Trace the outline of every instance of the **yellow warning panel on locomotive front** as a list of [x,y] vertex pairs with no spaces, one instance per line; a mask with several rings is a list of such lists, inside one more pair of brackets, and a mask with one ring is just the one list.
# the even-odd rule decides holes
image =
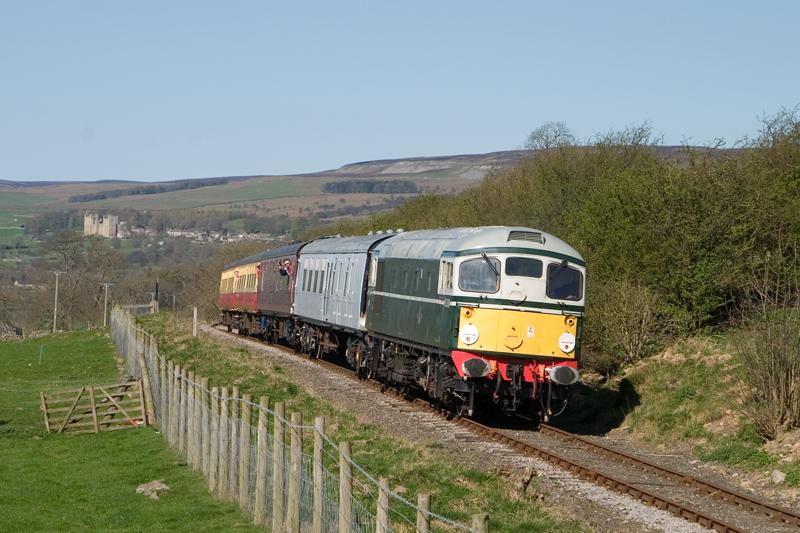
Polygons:
[[552,357],[574,359],[577,331],[577,317],[571,315],[549,314],[539,312],[471,307],[462,307],[459,313],[458,349],[469,351],[482,351],[506,353],[520,355]]

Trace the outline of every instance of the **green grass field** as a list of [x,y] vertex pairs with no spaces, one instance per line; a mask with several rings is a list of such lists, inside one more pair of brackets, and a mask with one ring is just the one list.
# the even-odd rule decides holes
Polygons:
[[113,208],[160,209],[194,208],[240,202],[313,195],[319,194],[321,181],[301,178],[274,179],[272,180],[256,179],[194,189],[150,195],[127,196],[83,203],[66,204],[64,208],[96,209],[105,207]]
[[[87,435],[45,435],[39,407],[39,390],[93,383],[110,383],[117,380],[117,366],[112,345],[104,333],[83,332],[51,336],[32,341],[0,343],[0,505],[0,531],[30,532],[112,531],[117,532],[164,531],[187,532],[216,531],[259,531],[233,505],[216,501],[207,493],[205,482],[182,463],[156,431],[148,428]],[[172,489],[157,502],[135,493],[137,485],[158,479],[163,480]],[[44,351],[40,362],[40,346]]]
[[[25,240],[24,233],[24,229],[19,226],[25,224],[30,217],[30,215],[19,214],[12,210],[5,211],[0,208],[0,245],[15,243],[16,238],[22,236]],[[1,198],[4,193],[0,193]]]
[[42,204],[51,202],[55,199],[48,195],[32,193],[11,192],[0,190],[0,211],[4,211],[10,209],[17,209],[33,207]]

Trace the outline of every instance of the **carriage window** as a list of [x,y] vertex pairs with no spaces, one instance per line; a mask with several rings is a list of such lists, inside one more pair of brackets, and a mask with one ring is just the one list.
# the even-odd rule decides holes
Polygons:
[[459,288],[464,291],[490,293],[495,293],[499,290],[500,280],[499,274],[501,266],[499,260],[495,258],[479,258],[465,261],[460,265],[459,272]]
[[546,293],[549,298],[560,300],[580,300],[582,291],[582,275],[580,271],[569,266],[564,263],[553,263],[548,265],[547,276],[547,288]]
[[510,257],[506,259],[505,266],[505,274],[511,276],[519,276],[524,277],[539,278],[542,276],[543,264],[541,260],[521,257]]
[[325,273],[326,272],[321,270],[320,273],[319,294],[323,293],[324,287]]

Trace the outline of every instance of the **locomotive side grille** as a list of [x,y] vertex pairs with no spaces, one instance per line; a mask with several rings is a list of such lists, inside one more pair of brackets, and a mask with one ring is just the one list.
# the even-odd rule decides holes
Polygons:
[[536,242],[544,245],[544,236],[539,232],[512,230],[509,234],[507,241],[517,240],[521,241]]

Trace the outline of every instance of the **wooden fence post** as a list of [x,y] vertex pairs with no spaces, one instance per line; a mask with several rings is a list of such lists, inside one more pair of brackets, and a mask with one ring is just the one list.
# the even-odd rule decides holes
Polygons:
[[240,404],[239,397],[240,391],[238,386],[234,386],[231,394],[232,400],[230,406],[230,427],[229,446],[230,450],[229,457],[229,480],[227,493],[228,499],[234,502],[238,500],[238,446],[239,442],[238,438],[239,428],[239,408]]
[[417,508],[416,527],[417,533],[428,533],[430,526],[430,494],[418,494],[417,499]]
[[147,363],[145,356],[144,332],[141,335],[141,342],[137,344],[137,355],[141,372],[141,376],[145,400],[146,412],[143,416],[146,416],[146,424],[153,424],[155,421],[155,414],[153,408],[153,401],[151,385]]
[[166,437],[169,429],[169,405],[167,369],[165,361],[157,358],[158,363],[159,373],[160,413],[159,427],[163,436]]
[[382,477],[379,480],[379,494],[376,512],[376,533],[389,533],[389,520],[388,511],[389,507],[388,480]]
[[181,438],[180,449],[184,457],[188,457],[189,449],[187,437],[189,436],[189,371],[182,367],[181,378]]
[[193,318],[192,335],[193,337],[197,337],[197,306],[193,307]]
[[208,378],[203,377],[201,381],[201,396],[200,409],[201,413],[200,426],[200,443],[201,453],[200,451],[201,470],[208,480],[209,472],[210,442],[209,392],[208,390],[209,382]]
[[352,476],[351,455],[351,443],[346,441],[339,444],[339,499],[339,533],[350,533],[352,520]]
[[302,414],[294,411],[291,416],[290,437],[289,475],[288,484],[287,513],[287,518],[285,526],[286,531],[292,533],[300,533],[300,506],[302,474]]
[[[261,397],[258,415],[257,440],[256,473],[256,481],[253,508],[253,518],[254,524],[259,525],[263,524],[265,517],[266,495],[266,471],[268,440],[267,427],[268,407],[269,401],[267,397]],[[282,531],[279,529],[273,529],[273,531]]]
[[202,389],[201,385],[202,379],[199,374],[195,374],[193,387],[194,391],[193,398],[191,433],[193,456],[193,466],[196,471],[202,471],[201,435],[202,431],[200,426],[202,406]]
[[488,523],[489,519],[488,514],[479,514],[473,515],[472,520],[472,533],[488,533]]
[[274,415],[273,465],[272,474],[272,531],[283,531],[284,517],[284,469],[285,465],[284,458],[284,443],[285,439],[284,432],[285,426],[284,421],[285,409],[283,401],[275,404]]
[[181,366],[176,366],[176,370],[178,373],[178,381],[177,385],[178,391],[178,399],[177,403],[178,407],[178,431],[176,437],[176,448],[181,454],[185,453],[184,438],[186,417],[185,419],[186,406],[184,401],[184,397],[186,384],[185,375],[186,371]]
[[221,410],[220,414],[219,435],[220,440],[219,451],[220,456],[219,461],[219,478],[217,486],[217,492],[220,499],[224,500],[228,499],[229,477],[230,453],[230,446],[229,439],[230,431],[229,426],[230,422],[229,415],[229,388],[223,385],[221,392],[220,406]]
[[168,366],[170,389],[170,409],[171,413],[170,417],[169,440],[170,444],[176,449],[178,430],[179,411],[178,388],[178,381],[177,376],[180,371],[180,367],[175,365],[172,361],[169,361]]
[[239,448],[239,466],[238,489],[239,507],[245,511],[249,510],[249,482],[250,460],[251,436],[250,430],[251,424],[251,406],[252,398],[250,394],[245,394],[243,397],[241,417],[241,426]]
[[209,474],[208,479],[210,492],[214,493],[217,488],[219,433],[219,391],[217,387],[213,387],[211,393],[210,434]]
[[323,501],[324,491],[323,468],[323,455],[325,424],[325,420],[323,416],[316,416],[315,421],[314,443],[313,460],[313,499],[312,522],[311,533],[323,533],[323,528],[322,520],[323,514]]
[[195,393],[195,372],[190,370],[187,375],[186,414],[186,424],[187,446],[186,450],[187,462],[190,467],[196,468],[194,444],[194,426],[193,428],[195,405],[194,399]]

